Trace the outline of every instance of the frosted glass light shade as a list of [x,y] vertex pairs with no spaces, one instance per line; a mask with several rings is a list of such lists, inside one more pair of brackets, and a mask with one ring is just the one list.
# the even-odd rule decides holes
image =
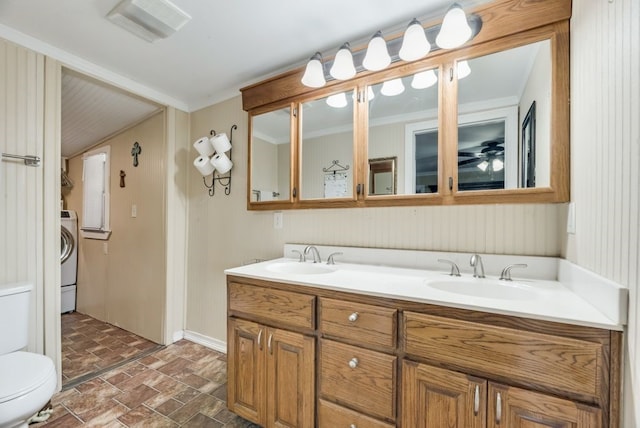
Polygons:
[[485,160],[484,160],[476,166],[482,171],[486,171],[486,170],[489,165],[489,163]]
[[461,46],[471,38],[472,31],[467,21],[466,15],[460,4],[454,3],[447,12],[444,18],[439,32],[436,38],[436,44],[443,49],[452,49]]
[[347,106],[347,100],[346,96],[344,92],[340,93],[329,96],[326,100],[326,103],[330,106],[336,108],[342,108]]
[[416,89],[424,89],[433,86],[437,81],[437,77],[433,69],[430,70],[419,72],[414,75],[412,81],[411,86]]
[[398,95],[404,92],[405,88],[400,78],[387,81],[383,83],[381,90],[381,94],[388,96],[393,96]]
[[424,57],[429,53],[431,46],[426,37],[425,31],[424,29],[417,19],[413,19],[404,33],[402,45],[399,51],[399,57],[405,61],[414,61]]
[[346,80],[355,76],[356,70],[353,62],[353,58],[349,43],[344,43],[335,56],[333,64],[330,70],[330,75],[338,80]]
[[470,67],[467,60],[464,60],[457,63],[457,76],[458,80],[460,80],[470,75],[471,71]]
[[367,92],[367,100],[370,101],[374,99],[375,97],[374,91],[373,90],[371,86],[369,86]]
[[316,52],[312,58],[309,61],[306,66],[305,72],[301,80],[304,85],[308,87],[317,88],[324,86],[326,84],[326,80],[324,74],[324,69],[322,63],[322,58],[320,53]]
[[366,54],[361,65],[366,69],[372,71],[377,71],[382,70],[389,66],[391,62],[391,59],[388,51],[386,42],[382,36],[381,31],[378,31],[369,42]]
[[493,171],[499,171],[503,169],[504,165],[503,161],[499,159],[495,158],[497,159],[493,159],[492,163],[492,167]]

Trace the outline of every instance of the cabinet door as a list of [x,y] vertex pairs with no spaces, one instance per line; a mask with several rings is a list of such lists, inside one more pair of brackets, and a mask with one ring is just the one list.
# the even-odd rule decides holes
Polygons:
[[542,428],[546,427],[561,428],[598,428],[602,426],[602,418],[600,409],[539,393],[518,388],[490,383],[489,388],[488,423],[489,428]]
[[265,355],[263,349],[266,332],[266,328],[256,323],[240,319],[228,318],[228,397],[227,404],[230,411],[261,425],[265,419],[266,411],[266,393],[264,381],[265,377]]
[[402,413],[403,427],[408,428],[484,428],[486,424],[486,398],[487,384],[486,380],[471,377],[460,373],[442,369],[427,365],[404,360],[402,368]]
[[269,329],[267,341],[267,422],[266,427],[310,427],[314,425],[315,404],[315,379],[314,372],[315,338],[305,335],[277,329]]

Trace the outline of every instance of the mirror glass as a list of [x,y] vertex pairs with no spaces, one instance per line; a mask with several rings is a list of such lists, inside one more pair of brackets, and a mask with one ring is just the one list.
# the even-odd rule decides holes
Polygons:
[[392,195],[397,193],[397,157],[385,158],[369,159],[369,180],[368,189],[369,195]]
[[265,202],[277,200],[289,200],[291,168],[291,122],[290,107],[251,116],[251,192],[250,201],[255,202]]
[[510,189],[530,187],[550,187],[551,83],[551,45],[549,39],[534,43],[457,63],[458,77],[458,190]]
[[300,143],[301,157],[301,168],[300,199],[320,199],[349,198],[353,197],[354,125],[354,91],[350,90],[306,102],[301,104],[301,139]]
[[[437,193],[438,172],[438,69],[430,69],[408,76],[379,83],[368,88],[369,105],[368,158],[396,158],[396,173],[395,194],[402,195],[420,193]],[[377,191],[373,192],[370,187],[369,195],[385,194]],[[369,187],[373,183],[370,168]]]

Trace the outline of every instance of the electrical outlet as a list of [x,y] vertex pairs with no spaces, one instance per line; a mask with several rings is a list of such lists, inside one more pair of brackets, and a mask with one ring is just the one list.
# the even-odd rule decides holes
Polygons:
[[132,218],[136,218],[137,216],[137,206],[136,204],[132,204],[131,209],[131,216]]
[[274,229],[282,229],[283,227],[283,213],[281,212],[274,212]]

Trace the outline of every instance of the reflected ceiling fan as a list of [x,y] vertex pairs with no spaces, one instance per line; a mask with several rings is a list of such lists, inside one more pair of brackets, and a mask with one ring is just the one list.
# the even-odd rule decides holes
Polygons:
[[476,166],[483,171],[501,171],[504,167],[504,138],[497,138],[482,142],[479,146],[470,148],[465,151],[458,152],[458,166],[465,166],[465,165]]

